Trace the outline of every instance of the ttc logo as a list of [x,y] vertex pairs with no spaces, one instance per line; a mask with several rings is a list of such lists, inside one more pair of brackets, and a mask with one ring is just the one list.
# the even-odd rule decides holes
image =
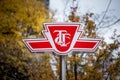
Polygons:
[[66,55],[72,52],[73,51],[79,51],[90,52],[94,52],[99,44],[100,44],[101,40],[102,39],[88,39],[80,38],[83,32],[80,28],[81,24],[79,23],[46,23],[44,24],[45,30],[42,31],[43,34],[45,38],[35,39],[23,39],[23,41],[27,47],[28,47],[31,52],[55,52],[57,54],[62,55]]
[[66,45],[70,43],[71,42],[66,43],[66,40],[67,38],[70,39],[70,34],[66,32],[68,31],[64,30],[56,30],[53,32],[58,32],[57,37],[55,39],[55,43],[56,43],[61,46],[68,46]]

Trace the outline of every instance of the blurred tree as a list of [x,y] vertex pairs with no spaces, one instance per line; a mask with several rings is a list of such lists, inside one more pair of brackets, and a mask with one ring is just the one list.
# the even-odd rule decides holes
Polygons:
[[[120,75],[119,73],[120,69],[119,70],[120,66],[119,64],[120,56],[119,48],[120,44],[119,39],[119,35],[115,34],[115,31],[112,37],[111,37],[114,42],[110,44],[106,44],[106,42],[104,41],[102,41],[101,45],[95,53],[83,53],[75,54],[74,52],[72,57],[68,57],[67,60],[67,62],[68,60],[71,67],[68,69],[67,70],[67,76],[68,80],[118,80],[120,79],[119,75]],[[94,21],[92,20],[91,19],[92,15],[95,15],[92,13],[87,13],[83,18],[84,23],[85,31],[83,35],[83,37],[92,38],[99,38],[99,37],[96,33],[96,25]],[[75,16],[72,11],[72,13],[69,17],[69,20],[72,22],[78,22],[78,20],[74,21],[76,17]],[[77,68],[77,75],[74,74],[76,74],[76,70],[73,69]],[[71,16],[74,16],[72,19]],[[117,57],[113,56],[116,55]]]
[[31,54],[29,52],[23,44],[22,42],[22,38],[27,38],[25,37],[33,38],[40,37],[41,35],[41,30],[43,27],[43,22],[46,22],[50,20],[47,17],[48,12],[45,8],[44,3],[43,3],[38,0],[0,0],[0,80],[40,80],[45,80],[50,79],[48,80],[53,80],[55,79],[50,65],[49,60],[50,56],[47,54],[43,56],[43,55],[36,55],[37,56],[42,60],[40,61],[38,61],[35,56],[35,55]]
[[[70,63],[66,65],[70,67],[68,68],[67,69],[67,80],[118,80],[120,79],[119,74],[120,76],[120,67],[119,63],[120,58],[119,45],[120,47],[119,35],[118,35],[114,33],[114,36],[113,34],[112,38],[114,42],[110,44],[108,44],[104,41],[103,40],[100,46],[95,53],[78,53],[80,54],[72,53],[74,54],[70,57],[67,57],[67,62],[69,62]],[[95,21],[92,20],[94,19],[91,19],[94,14],[95,13],[86,13],[83,17],[83,18],[76,15],[75,15],[77,10],[76,9],[77,7],[75,6],[73,7],[71,7],[72,11],[70,15],[68,16],[69,22],[80,22],[84,23],[84,27],[85,31],[82,36],[84,37],[91,38],[99,38],[99,37],[96,33],[96,26]],[[75,1],[77,0],[73,0],[73,2]],[[113,56],[116,55],[117,57]]]

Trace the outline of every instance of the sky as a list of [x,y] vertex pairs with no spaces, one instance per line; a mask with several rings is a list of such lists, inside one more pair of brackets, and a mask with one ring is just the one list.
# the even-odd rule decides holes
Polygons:
[[[106,11],[106,9],[110,1],[110,0],[76,0],[78,4],[78,15],[81,15],[79,16],[83,15],[88,12],[93,12],[95,14],[103,14],[104,11]],[[72,4],[72,0],[50,0],[50,4],[49,6],[52,11],[56,13],[55,14],[54,18],[58,19],[57,20],[57,22],[64,22],[64,19],[65,15],[63,14],[67,14],[67,16],[70,12],[70,7]],[[111,0],[111,3],[109,7],[107,14],[106,12],[106,17],[107,15],[109,16],[113,16],[114,20],[112,20],[113,22],[118,19],[120,19],[120,0]],[[113,32],[116,28],[117,31],[115,32],[118,34],[120,34],[120,22],[118,23],[113,26],[112,27],[103,29],[98,32],[101,32],[101,34],[99,34],[100,36],[105,38],[105,40],[108,44],[113,42],[110,38],[112,34],[113,36]],[[103,15],[101,15],[99,19],[99,21],[101,20]]]
[[[102,13],[100,12],[105,11],[108,4],[110,0],[77,0],[79,5],[77,6],[80,8],[80,12],[83,13],[85,13],[89,11],[96,13]],[[55,10],[53,11],[57,10],[57,14],[62,14],[65,7],[66,8],[68,8],[69,6],[70,3],[71,5],[72,0],[50,0],[50,9]],[[110,5],[109,10],[111,10],[115,9],[115,12],[112,14],[118,15],[116,16],[120,15],[120,5],[119,7],[120,0],[112,0],[111,4]],[[67,3],[67,7],[66,7],[66,3]]]

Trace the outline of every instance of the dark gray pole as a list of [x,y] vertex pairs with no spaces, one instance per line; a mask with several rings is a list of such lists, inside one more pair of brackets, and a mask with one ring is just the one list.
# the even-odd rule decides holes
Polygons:
[[77,78],[77,65],[76,58],[76,54],[74,54],[75,61],[74,68],[74,72],[75,80],[79,80]]
[[66,80],[66,57],[64,56],[60,56],[60,80]]

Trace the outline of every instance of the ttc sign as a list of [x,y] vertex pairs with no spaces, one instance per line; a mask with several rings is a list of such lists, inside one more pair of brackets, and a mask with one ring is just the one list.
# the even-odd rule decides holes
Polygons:
[[23,39],[23,41],[27,47],[28,47],[31,52],[55,52],[57,54],[62,55],[66,55],[72,52],[72,51],[89,52],[94,52],[99,44],[100,44],[101,40],[102,39],[89,39],[81,38],[83,32],[84,31],[80,30],[81,24],[79,23],[46,23],[44,24],[45,30],[42,31],[42,32],[44,36],[44,38],[34,39]]

